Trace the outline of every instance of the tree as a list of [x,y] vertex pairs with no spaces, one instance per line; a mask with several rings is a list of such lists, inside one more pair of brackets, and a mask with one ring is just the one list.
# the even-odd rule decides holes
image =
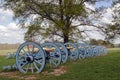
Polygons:
[[7,8],[11,9],[14,13],[14,19],[18,19],[20,24],[22,25],[22,28],[27,28],[28,30],[26,34],[26,37],[34,37],[40,35],[40,37],[47,38],[52,38],[53,35],[58,36],[61,38],[63,38],[64,43],[69,41],[70,40],[76,40],[80,38],[83,38],[82,33],[86,34],[86,31],[92,31],[88,29],[82,30],[78,27],[81,26],[87,26],[91,27],[91,26],[96,28],[100,30],[105,32],[106,30],[103,26],[95,25],[94,22],[98,19],[99,13],[97,12],[101,10],[97,9],[96,11],[89,8],[85,6],[85,3],[92,4],[93,4],[97,1],[102,1],[100,0],[5,0],[5,2],[4,7]]
[[90,43],[93,45],[103,45],[107,47],[114,47],[114,45],[108,41],[103,40],[99,39],[100,40],[92,39],[91,38]]
[[96,39],[91,39],[90,42],[92,45],[98,45],[98,43]]
[[106,35],[109,36],[105,38],[109,39],[107,40],[112,39],[113,40],[117,38],[120,38],[120,0],[113,0],[113,4],[111,9],[113,10],[113,14],[112,15],[113,19],[112,24],[108,24],[108,28],[106,28]]

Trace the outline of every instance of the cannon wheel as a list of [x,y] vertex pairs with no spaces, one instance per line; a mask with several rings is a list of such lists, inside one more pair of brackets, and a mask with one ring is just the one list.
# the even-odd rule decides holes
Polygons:
[[97,55],[98,56],[100,56],[102,53],[102,47],[100,46],[98,47],[99,51]]
[[45,63],[45,57],[44,52],[40,45],[34,42],[26,42],[22,44],[21,44],[17,51],[16,56],[16,63],[19,70],[23,73],[29,73],[27,72],[35,73],[39,73],[43,70]]
[[77,46],[79,50],[79,59],[84,59],[86,56],[86,50],[84,46],[80,43],[75,43]]
[[60,49],[62,56],[62,62],[65,63],[67,62],[68,58],[68,51],[66,47],[61,43],[57,43],[59,42],[55,43],[59,48],[63,48],[61,49]]
[[107,54],[108,53],[107,48],[103,46],[104,52],[104,54]]
[[57,45],[54,44],[49,42],[45,42],[47,43],[43,43],[42,46],[43,48],[47,48],[50,49],[54,48],[54,50],[50,52],[46,53],[48,52],[44,51],[46,54],[45,53],[46,57],[48,54],[50,57],[49,58],[49,62],[52,68],[53,66],[54,68],[59,66],[61,62],[62,58],[61,52],[59,48],[58,49]]
[[92,45],[89,45],[90,49],[90,57],[93,57],[94,55],[95,50]]
[[78,59],[79,51],[77,47],[74,43],[65,43],[64,45],[67,47],[73,47],[73,48],[68,50],[68,55],[70,58],[70,59],[74,61]]
[[92,49],[90,45],[84,43],[80,43],[82,47],[83,46],[84,46],[86,51],[86,57],[92,57],[93,53]]
[[94,55],[97,56],[99,52],[99,48],[100,47],[96,46],[92,49],[94,49]]

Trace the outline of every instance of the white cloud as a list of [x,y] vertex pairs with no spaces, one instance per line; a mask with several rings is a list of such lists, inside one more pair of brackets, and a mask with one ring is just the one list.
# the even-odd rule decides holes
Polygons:
[[6,27],[5,27],[1,25],[0,26],[0,31],[4,31],[3,32],[7,31]]
[[19,28],[15,23],[11,23],[8,25],[8,29],[13,30],[19,30]]
[[113,7],[115,8],[119,8],[120,7],[120,3],[118,3]]
[[12,18],[14,14],[13,13],[11,10],[5,10],[1,8],[0,9],[0,43],[20,43],[24,42],[24,32],[26,31],[21,30],[16,24],[16,23],[12,21]]
[[1,16],[0,21],[1,22],[6,20],[6,17],[5,16]]
[[13,16],[13,12],[12,11],[7,9],[8,10],[4,10],[3,8],[0,8],[0,14],[3,14],[5,16]]
[[115,40],[114,41],[115,44],[120,44],[120,38],[119,38]]
[[103,18],[100,20],[104,23],[109,23],[107,24],[112,23],[113,17],[112,19],[113,9],[112,8],[108,8],[107,10],[106,8],[106,13],[103,14]]
[[26,31],[21,30],[15,23],[11,23],[6,26],[4,26],[0,25],[0,43],[20,43],[24,42],[24,32]]
[[11,22],[12,20],[13,22],[12,16],[13,18],[13,12],[12,11],[7,9],[7,10],[2,9],[4,8],[0,8],[0,24],[7,24]]
[[113,13],[114,15],[114,10],[117,9],[119,9],[120,7],[120,3],[117,3],[116,5],[111,8],[107,8],[106,11],[107,12],[103,14],[103,18],[101,20],[102,22],[110,24],[108,23],[112,23],[113,18],[112,17]]
[[92,9],[90,10],[95,10],[95,5],[87,3],[85,3],[85,5],[86,7]]
[[84,30],[82,31],[87,30],[89,31],[86,31],[87,36],[89,36],[89,38],[93,38],[99,40],[97,39],[101,39],[104,40],[104,36],[102,34],[101,35],[99,31],[97,31],[97,29],[95,27],[91,26],[82,26],[81,25],[80,30]]

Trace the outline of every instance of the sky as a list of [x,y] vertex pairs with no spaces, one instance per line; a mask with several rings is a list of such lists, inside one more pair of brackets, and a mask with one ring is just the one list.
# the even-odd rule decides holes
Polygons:
[[[0,43],[10,43],[8,44],[23,43],[24,41],[24,35],[25,31],[22,29],[20,29],[20,26],[18,26],[17,22],[13,20],[13,16],[14,16],[13,12],[10,10],[4,10],[4,9],[0,7]],[[112,13],[112,12],[111,8],[108,8],[106,14],[105,12],[104,16],[101,21],[108,23],[111,23],[112,19],[111,17]],[[94,8],[95,6],[98,7],[103,6],[110,7],[111,1],[107,2],[102,2],[98,3],[94,6],[90,5],[86,5],[90,8],[93,9],[96,9]],[[99,39],[103,39],[103,36],[96,32],[95,33],[91,32],[89,34],[92,38]],[[116,43],[120,43],[120,40],[119,39],[114,42]],[[98,35],[95,35],[96,34]]]
[[1,8],[0,9],[0,43],[11,43],[9,44],[21,43],[25,41],[23,40],[25,31],[24,31],[21,29],[20,28],[17,24],[16,21],[13,20],[13,12],[10,10],[5,10]]

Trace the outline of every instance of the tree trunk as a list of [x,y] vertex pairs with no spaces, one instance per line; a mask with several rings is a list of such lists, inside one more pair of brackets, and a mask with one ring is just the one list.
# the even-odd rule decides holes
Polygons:
[[69,36],[68,35],[64,35],[64,43],[67,43],[69,40]]

